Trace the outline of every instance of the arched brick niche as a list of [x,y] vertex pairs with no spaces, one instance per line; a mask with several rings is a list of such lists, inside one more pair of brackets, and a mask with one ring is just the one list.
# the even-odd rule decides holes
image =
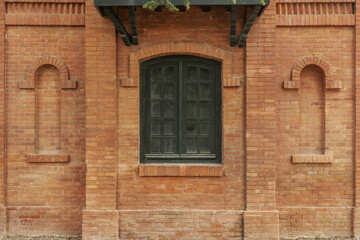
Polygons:
[[293,68],[290,81],[284,81],[283,85],[284,89],[293,89],[298,90],[298,97],[299,97],[297,109],[299,116],[298,122],[294,123],[299,127],[297,135],[298,135],[297,141],[299,145],[298,153],[291,155],[292,163],[297,164],[331,164],[333,161],[333,155],[326,152],[326,142],[327,135],[325,129],[327,119],[326,114],[326,97],[325,99],[326,90],[331,89],[340,89],[342,85],[341,81],[334,81],[333,70],[330,64],[318,57],[312,57],[304,57],[299,60]]
[[[54,67],[55,71],[58,71],[58,78],[61,82],[57,88],[64,89],[77,89],[77,81],[73,80],[70,80],[70,75],[67,66],[57,58],[48,56],[35,59],[29,67],[25,76],[25,80],[18,83],[18,88],[23,89],[34,89],[41,90],[40,83],[40,77],[43,81],[52,76],[46,75],[45,79],[38,73],[45,69],[49,69],[49,66]],[[41,120],[39,120],[40,113],[40,109],[38,105],[41,99],[41,91],[39,96],[37,96],[38,92],[35,93],[37,99],[35,108],[35,123],[36,135],[34,145],[34,153],[26,153],[26,161],[33,163],[52,163],[69,162],[69,154],[64,154],[61,150],[61,129],[62,125],[61,120],[61,100],[58,99],[60,105],[55,112],[53,112],[56,119],[58,119],[54,126],[58,128],[59,133],[55,134],[58,141],[56,148],[43,149],[39,147],[39,127],[41,124]],[[54,96],[52,95],[42,100],[45,102],[49,99],[52,103],[54,99],[62,96],[58,93],[56,94],[60,96]],[[48,88],[48,81],[46,81],[43,87]],[[56,88],[49,92],[55,92]],[[52,136],[50,133],[48,137]]]
[[49,56],[45,56],[37,59],[33,61],[33,62],[28,69],[28,70],[25,76],[25,80],[19,83],[18,86],[21,89],[34,89],[35,85],[36,73],[39,68],[45,65],[51,65],[57,68],[60,74],[61,88],[64,89],[75,89],[77,86],[77,82],[69,79],[69,72],[67,66],[57,58]]
[[232,56],[230,52],[224,50],[207,44],[187,43],[163,43],[165,44],[150,45],[152,46],[145,47],[135,52],[130,55],[130,76],[127,78],[121,78],[121,86],[126,87],[137,87],[139,84],[139,65],[141,61],[152,58],[161,56],[181,54],[184,55],[193,55],[213,59],[222,62],[222,83],[223,87],[240,87],[241,78],[232,76]]
[[318,57],[313,56],[311,57],[304,57],[299,60],[293,68],[291,74],[291,80],[289,81],[284,81],[283,84],[284,89],[298,89],[300,86],[300,75],[302,71],[306,66],[311,65],[315,65],[321,68],[324,72],[324,76],[325,88],[328,89],[341,89],[342,85],[341,81],[333,79],[333,68],[324,60]]

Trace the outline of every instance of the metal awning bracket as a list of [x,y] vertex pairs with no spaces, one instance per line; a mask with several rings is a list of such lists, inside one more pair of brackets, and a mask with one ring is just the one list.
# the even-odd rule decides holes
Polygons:
[[[230,9],[230,46],[244,47],[246,43],[247,36],[256,18],[262,14],[270,3],[270,0],[236,0],[235,2],[228,0],[191,0],[191,6],[201,6],[203,11],[206,12],[210,11],[211,6],[228,6]],[[126,46],[138,45],[138,35],[135,17],[135,7],[142,6],[149,0],[94,0],[94,4],[96,8],[101,16],[108,16],[113,23],[117,31],[121,34],[121,38]],[[252,10],[246,21],[240,35],[239,40],[237,40],[236,33],[238,6],[253,6]],[[131,36],[122,23],[113,7],[128,7],[129,19],[131,30]],[[174,5],[180,6],[183,4],[183,0],[171,0]]]
[[133,6],[129,6],[128,9],[130,25],[131,25],[131,39],[132,45],[138,45],[138,36],[136,23],[135,16],[135,7]]
[[241,33],[240,36],[239,40],[237,44],[238,47],[242,47],[245,46],[246,42],[247,36],[256,18],[259,14],[259,13],[262,8],[262,6],[260,5],[255,5],[252,9],[250,14],[248,17]]
[[120,34],[122,39],[126,46],[131,46],[131,38],[126,29],[120,20],[117,14],[112,7],[103,7],[103,10],[106,16],[108,16],[113,23],[115,27],[115,28]]
[[230,13],[231,24],[230,25],[230,46],[236,46],[236,30],[237,12],[237,6],[233,5],[235,6],[231,6]]

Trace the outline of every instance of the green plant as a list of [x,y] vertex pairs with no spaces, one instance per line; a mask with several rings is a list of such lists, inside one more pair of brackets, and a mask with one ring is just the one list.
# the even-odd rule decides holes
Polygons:
[[[161,5],[165,5],[170,11],[179,11],[179,9],[170,1],[172,0],[151,0],[149,1],[143,5],[143,8],[145,8],[153,11],[158,7]],[[187,11],[190,7],[190,1],[188,0],[184,0],[184,5]],[[262,5],[265,6],[265,1],[263,0],[259,0]],[[232,0],[233,3],[236,4],[236,1],[238,0]]]
[[[154,10],[159,6],[161,5],[165,5],[170,11],[179,11],[179,9],[169,0],[151,0],[143,5],[143,8],[146,8],[153,11]],[[184,0],[184,5],[186,9],[188,9],[190,8],[190,4],[189,0]]]

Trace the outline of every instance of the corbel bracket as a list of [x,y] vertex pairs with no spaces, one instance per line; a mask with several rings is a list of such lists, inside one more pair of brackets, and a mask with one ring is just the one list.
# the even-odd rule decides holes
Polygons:
[[256,18],[259,14],[262,8],[262,6],[260,5],[255,5],[252,9],[250,15],[249,15],[242,31],[238,42],[236,46],[241,47],[245,46],[248,34]]
[[129,6],[128,9],[130,25],[131,25],[131,31],[132,37],[131,35],[132,45],[138,45],[138,36],[136,23],[135,16],[135,7],[131,6]]
[[238,6],[234,5],[232,7],[231,5],[230,12],[231,12],[230,15],[231,20],[230,29],[230,46],[234,47],[235,45],[236,47],[236,29],[237,11],[237,7]]
[[120,20],[117,14],[111,6],[106,6],[102,8],[104,15],[108,16],[113,23],[117,32],[119,32],[121,36],[122,41],[124,42],[126,46],[130,46],[132,45],[132,41],[131,37],[128,33],[126,29]]

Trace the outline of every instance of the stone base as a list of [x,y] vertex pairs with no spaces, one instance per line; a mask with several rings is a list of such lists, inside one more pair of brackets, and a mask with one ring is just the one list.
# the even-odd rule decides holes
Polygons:
[[358,208],[354,208],[353,211],[353,236],[358,239],[360,239],[360,209]]
[[277,211],[244,211],[244,239],[248,240],[253,239],[266,239],[268,240],[279,239],[279,215]]
[[45,235],[37,236],[31,236],[13,235],[7,235],[9,236],[4,236],[0,238],[2,240],[81,240],[81,236],[49,236]]
[[4,236],[6,234],[7,228],[6,230],[7,224],[7,209],[4,207],[0,207],[0,236]]
[[82,234],[83,240],[118,240],[119,236],[118,211],[114,211],[108,210],[110,211],[98,210],[84,210],[83,215]]

